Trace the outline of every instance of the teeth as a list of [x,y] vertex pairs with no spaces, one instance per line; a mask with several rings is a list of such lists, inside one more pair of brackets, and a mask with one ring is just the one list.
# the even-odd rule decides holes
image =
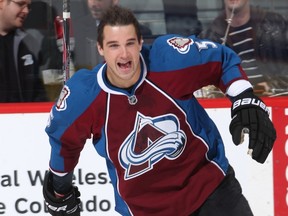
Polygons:
[[128,68],[130,66],[130,62],[126,63],[119,63],[119,66],[122,68]]

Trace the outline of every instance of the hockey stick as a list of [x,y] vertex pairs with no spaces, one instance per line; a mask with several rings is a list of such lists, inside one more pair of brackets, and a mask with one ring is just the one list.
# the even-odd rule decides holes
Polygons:
[[70,77],[70,54],[71,56],[70,49],[70,0],[63,0],[63,42],[63,66],[64,84]]
[[222,45],[225,45],[228,37],[230,27],[234,16],[235,4],[234,2],[233,5],[233,6],[230,18],[226,19],[228,25],[227,26],[223,40]]

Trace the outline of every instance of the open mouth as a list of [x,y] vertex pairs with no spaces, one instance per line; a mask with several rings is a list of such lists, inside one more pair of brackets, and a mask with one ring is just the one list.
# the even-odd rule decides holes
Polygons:
[[129,61],[125,63],[118,63],[118,67],[124,70],[127,69],[131,68],[132,63],[133,62]]
[[26,17],[18,17],[19,21],[22,23],[24,23]]

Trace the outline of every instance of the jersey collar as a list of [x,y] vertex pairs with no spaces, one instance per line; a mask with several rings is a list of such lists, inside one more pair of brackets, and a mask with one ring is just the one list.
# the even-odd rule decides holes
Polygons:
[[134,95],[135,90],[143,83],[146,77],[147,73],[147,67],[145,63],[144,59],[141,53],[140,52],[141,67],[141,71],[139,79],[135,84],[133,87],[131,92],[128,92],[127,90],[115,87],[108,83],[106,79],[107,63],[104,64],[99,70],[97,74],[97,79],[100,86],[105,92],[118,95],[127,95],[129,96]]

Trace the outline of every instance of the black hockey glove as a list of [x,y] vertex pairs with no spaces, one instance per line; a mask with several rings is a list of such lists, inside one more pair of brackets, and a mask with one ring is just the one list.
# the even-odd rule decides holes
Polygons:
[[64,197],[58,198],[55,197],[53,188],[52,184],[53,178],[53,174],[50,172],[48,172],[45,177],[43,187],[43,193],[46,205],[50,214],[54,216],[80,216],[80,192],[79,192],[77,187],[73,186],[71,191],[66,195]]
[[260,163],[264,163],[269,154],[272,149],[274,142],[276,138],[276,131],[273,124],[269,118],[269,111],[264,103],[261,99],[254,95],[252,91],[248,91],[241,94],[234,98],[233,104],[231,108],[231,114],[232,120],[230,124],[230,131],[234,144],[238,145],[243,142],[244,137],[243,133],[249,133],[249,147],[248,153],[251,154],[253,159]]

